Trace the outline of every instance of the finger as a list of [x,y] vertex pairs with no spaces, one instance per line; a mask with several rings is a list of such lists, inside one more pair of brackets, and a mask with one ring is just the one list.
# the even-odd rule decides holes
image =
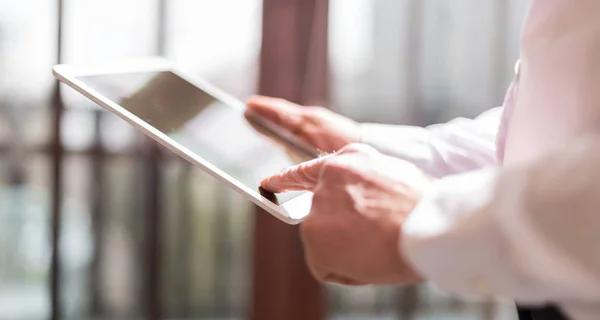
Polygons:
[[295,131],[300,126],[302,121],[301,116],[302,110],[300,106],[291,102],[282,99],[260,96],[254,96],[248,99],[247,104],[246,116],[253,115],[257,115],[282,127],[290,131]]
[[299,191],[304,190],[309,191],[314,189],[317,184],[320,172],[323,165],[329,158],[332,155],[328,155],[302,163],[298,165],[290,167],[277,174],[267,178],[261,182],[261,186],[270,192],[277,193],[288,191]]

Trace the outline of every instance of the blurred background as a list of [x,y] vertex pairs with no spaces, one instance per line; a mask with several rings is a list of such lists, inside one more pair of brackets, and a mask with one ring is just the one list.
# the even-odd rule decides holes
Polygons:
[[427,286],[350,288],[316,285],[304,268],[296,229],[281,224],[211,178],[148,141],[123,122],[52,79],[51,68],[56,63],[102,63],[131,58],[162,55],[242,99],[253,93],[275,95],[306,104],[321,104],[360,121],[426,125],[461,116],[472,117],[489,108],[500,105],[518,55],[519,33],[529,2],[518,0],[39,0],[0,0],[0,319],[253,319],[257,320],[314,319],[454,319],[511,320],[517,318],[512,306],[485,302],[463,302]]

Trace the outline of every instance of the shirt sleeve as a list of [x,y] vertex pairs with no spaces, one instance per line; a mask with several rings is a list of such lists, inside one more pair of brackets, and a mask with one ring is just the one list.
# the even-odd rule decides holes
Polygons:
[[401,248],[406,258],[426,279],[443,289],[467,296],[505,298],[524,304],[540,305],[549,302],[559,303],[565,311],[576,319],[596,319],[600,311],[600,172],[597,167],[600,162],[600,139],[594,137],[572,145],[560,152],[540,159],[526,166],[502,169],[490,168],[447,177],[436,181],[404,223]]
[[475,119],[458,118],[445,124],[439,124],[426,127],[404,126],[377,124],[361,124],[361,130],[362,142],[370,145],[385,154],[414,163],[428,174],[434,177],[441,177],[446,175],[464,172],[482,167],[496,164],[496,146],[495,141],[501,117],[502,107],[498,107],[485,112]]

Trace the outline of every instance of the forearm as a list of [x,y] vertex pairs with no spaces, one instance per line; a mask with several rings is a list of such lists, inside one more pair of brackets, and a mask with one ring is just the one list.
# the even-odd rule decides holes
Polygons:
[[501,108],[495,108],[484,113],[476,119],[470,119],[458,118],[448,123],[429,126],[425,128],[412,126],[400,126],[376,124],[362,124],[362,142],[371,145],[383,153],[414,163],[431,176],[438,177],[464,172],[496,164],[496,147],[495,140],[501,113]]

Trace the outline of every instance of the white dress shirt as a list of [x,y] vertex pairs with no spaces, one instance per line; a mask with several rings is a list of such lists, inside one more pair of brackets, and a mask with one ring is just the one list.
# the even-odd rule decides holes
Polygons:
[[517,74],[502,108],[492,109],[474,120],[458,119],[449,123],[426,128],[363,124],[363,141],[386,153],[412,162],[437,179],[404,224],[401,251],[422,275],[440,288],[467,296],[505,298],[524,304],[539,305],[554,303],[575,320],[600,319],[600,0],[533,0],[522,38],[521,62],[516,67]]

